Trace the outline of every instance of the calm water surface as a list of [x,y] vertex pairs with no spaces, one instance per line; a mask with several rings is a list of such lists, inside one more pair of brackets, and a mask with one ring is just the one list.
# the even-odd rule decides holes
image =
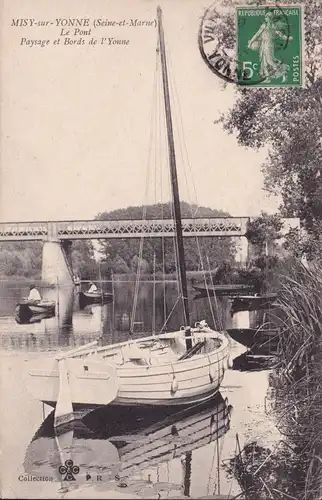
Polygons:
[[[219,396],[209,404],[190,408],[184,411],[141,412],[108,408],[94,412],[59,436],[54,434],[51,409],[32,399],[26,391],[24,381],[24,366],[27,359],[62,349],[66,349],[87,343],[102,335],[106,343],[119,342],[128,338],[129,325],[133,320],[137,337],[153,330],[158,332],[164,326],[165,318],[172,310],[166,329],[176,329],[182,322],[180,306],[176,306],[177,292],[175,283],[168,283],[165,289],[163,285],[143,284],[140,288],[136,315],[132,316],[134,283],[115,283],[115,304],[88,307],[79,311],[76,292],[68,287],[41,290],[44,297],[54,299],[58,305],[56,316],[31,324],[17,324],[14,314],[17,299],[28,294],[28,283],[4,283],[0,284],[1,420],[1,440],[2,450],[1,463],[3,496],[11,498],[114,498],[118,495],[127,498],[144,497],[148,498],[197,497],[216,494],[235,496],[241,491],[236,481],[226,474],[225,463],[237,453],[237,433],[240,447],[254,438],[264,446],[270,446],[280,438],[273,423],[265,412],[265,400],[268,387],[268,371],[244,372],[227,370]],[[224,299],[217,303],[211,298],[215,311],[216,327],[248,326],[248,315],[244,313],[230,317],[228,302]],[[194,300],[192,290],[190,303],[192,322],[205,319],[210,325],[214,324],[207,299]],[[80,468],[75,481],[63,481],[57,468],[69,458]],[[244,352],[246,348],[231,340],[231,357],[235,358]],[[32,477],[50,478],[35,482]]]

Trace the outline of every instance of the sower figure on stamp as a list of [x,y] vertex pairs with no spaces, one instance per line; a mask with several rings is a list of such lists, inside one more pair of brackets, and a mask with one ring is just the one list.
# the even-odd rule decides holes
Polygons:
[[280,30],[281,22],[275,22],[273,18],[273,12],[269,11],[265,14],[264,22],[248,43],[248,48],[254,50],[259,50],[259,55],[261,68],[259,74],[264,77],[269,81],[270,77],[276,79],[282,77],[282,82],[286,82],[287,72],[289,71],[290,67],[275,57],[274,52],[274,43],[277,36],[284,40],[292,40],[292,37],[286,35]]

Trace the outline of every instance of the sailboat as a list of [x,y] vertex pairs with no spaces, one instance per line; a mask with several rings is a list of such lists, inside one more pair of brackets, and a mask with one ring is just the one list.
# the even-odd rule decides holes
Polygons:
[[176,331],[152,335],[142,338],[116,344],[101,346],[96,342],[50,357],[30,361],[27,368],[28,390],[35,398],[55,408],[55,427],[74,419],[84,410],[107,405],[120,406],[124,405],[137,407],[148,406],[161,407],[190,405],[211,399],[218,391],[228,364],[229,342],[225,335],[211,329],[203,319],[191,326],[190,321],[182,226],[173,129],[164,35],[161,10],[159,6],[157,11],[158,27],[158,44],[157,55],[161,60],[163,97],[166,122],[168,154],[176,233],[175,247],[179,271],[179,284],[185,324]]

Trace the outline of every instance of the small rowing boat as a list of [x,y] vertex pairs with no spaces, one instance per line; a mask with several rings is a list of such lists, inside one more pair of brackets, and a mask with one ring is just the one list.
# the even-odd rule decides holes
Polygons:
[[205,285],[200,284],[198,285],[193,285],[194,290],[204,296],[210,294],[210,295],[225,296],[232,294],[243,293],[249,293],[254,291],[254,287],[249,285],[237,284],[231,284]]
[[266,309],[273,305],[277,298],[277,293],[268,293],[266,294],[256,296],[252,295],[236,295],[231,298],[232,302],[231,309],[231,314],[242,311],[247,311],[247,310],[251,311],[255,310]]
[[104,292],[99,291],[95,292],[79,292],[79,305],[80,309],[82,309],[88,305],[97,304],[106,304],[113,301],[113,294],[108,292]]
[[16,307],[15,312],[17,316],[22,317],[30,316],[34,314],[39,314],[43,313],[50,314],[55,314],[55,301],[43,300],[45,299],[37,300],[31,300],[27,298],[23,298],[17,303]]
[[268,345],[272,348],[276,348],[279,340],[279,330],[272,328],[270,329],[262,327],[256,328],[237,328],[227,329],[227,333],[231,336],[231,338],[250,349],[256,348],[257,349],[262,349]]

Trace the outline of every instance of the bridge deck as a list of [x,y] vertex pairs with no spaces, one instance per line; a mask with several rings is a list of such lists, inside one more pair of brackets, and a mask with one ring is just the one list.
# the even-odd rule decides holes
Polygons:
[[[173,220],[169,219],[152,219],[148,220],[117,220],[101,221],[97,220],[75,221],[6,222],[0,223],[0,241],[43,240],[103,239],[116,238],[137,238],[142,236],[151,237],[172,237],[175,233],[175,224]],[[206,236],[224,236],[228,237],[245,235],[248,219],[247,217],[224,217],[222,218],[198,218],[190,219],[186,218],[182,220],[183,234],[185,237]]]

